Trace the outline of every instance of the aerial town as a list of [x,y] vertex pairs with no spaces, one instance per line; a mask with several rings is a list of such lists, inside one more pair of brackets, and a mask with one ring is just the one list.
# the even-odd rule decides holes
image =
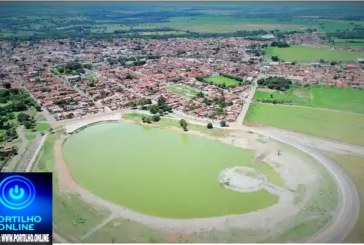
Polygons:
[[[364,242],[364,26],[364,2],[205,2],[100,2],[94,1],[67,2],[0,2],[0,243],[29,237],[33,234],[15,234],[4,222],[3,210],[23,208],[21,214],[41,213],[48,225],[47,235],[42,231],[33,231],[47,237],[45,244],[56,243],[72,244],[99,243],[302,243],[351,243]],[[15,175],[19,184],[7,185]],[[22,177],[33,183],[42,183],[32,188]],[[25,196],[25,187],[33,195],[32,199]],[[42,195],[43,188],[47,189],[49,196]],[[51,209],[52,215],[44,214]]]
[[[361,60],[356,64],[343,64],[319,62],[307,64],[291,62],[263,62],[263,58],[249,51],[252,46],[267,45],[273,41],[252,41],[241,38],[218,38],[196,39],[178,38],[167,40],[135,40],[121,39],[109,41],[71,40],[41,41],[37,43],[24,42],[14,48],[6,41],[1,42],[0,72],[3,76],[2,83],[10,82],[17,86],[24,86],[45,109],[57,120],[76,118],[89,114],[117,110],[130,106],[132,102],[142,98],[148,98],[155,100],[160,96],[165,97],[168,104],[175,110],[195,116],[227,121],[231,122],[235,121],[241,110],[250,88],[248,85],[261,73],[270,76],[283,76],[298,81],[302,84],[320,84],[344,87],[364,88],[364,79]],[[195,78],[211,76],[216,74],[225,74],[240,78],[245,82],[240,86],[228,87],[224,88],[198,80]],[[206,95],[199,98],[191,98],[169,91],[168,87],[179,84],[194,88]],[[309,43],[316,39],[311,36],[295,34],[291,36],[292,43],[302,42]],[[206,103],[206,99],[212,101],[221,97],[228,103],[221,113],[217,113],[217,104]],[[82,71],[59,72],[59,68],[72,63],[81,64]]]

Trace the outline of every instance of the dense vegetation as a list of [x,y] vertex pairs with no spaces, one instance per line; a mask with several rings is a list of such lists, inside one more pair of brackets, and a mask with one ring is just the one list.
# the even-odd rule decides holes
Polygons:
[[266,87],[270,89],[273,89],[283,91],[288,90],[291,86],[293,84],[291,80],[283,77],[270,77],[266,78],[263,78],[258,80],[258,85],[261,87]]
[[11,88],[10,84],[4,84],[4,88],[0,90],[0,170],[4,165],[7,160],[13,155],[17,154],[17,149],[11,146],[10,150],[3,150],[1,149],[6,142],[11,142],[19,137],[16,131],[16,127],[18,123],[23,124],[28,128],[33,128],[35,125],[33,118],[28,115],[24,116],[25,114],[21,111],[25,111],[34,106],[37,110],[41,109],[25,90],[15,88]]
[[62,74],[73,75],[78,75],[84,73],[85,73],[85,71],[84,67],[81,63],[73,61],[72,62],[68,62],[64,65],[58,65],[56,68],[58,72]]

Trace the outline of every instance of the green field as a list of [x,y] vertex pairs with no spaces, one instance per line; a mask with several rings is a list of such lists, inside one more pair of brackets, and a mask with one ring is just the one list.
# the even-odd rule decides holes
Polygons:
[[168,92],[169,91],[183,96],[192,98],[197,96],[196,95],[199,93],[199,90],[196,89],[188,86],[180,85],[174,85],[167,87]]
[[179,30],[186,31],[196,32],[201,33],[224,33],[235,32],[241,30],[274,30],[278,29],[283,30],[293,30],[306,29],[306,26],[299,23],[292,23],[282,22],[277,19],[273,19],[245,18],[236,18],[229,16],[218,16],[208,16],[186,17],[174,17],[170,18],[168,22],[162,23],[156,23],[156,26],[161,27],[168,27]]
[[38,122],[34,129],[37,131],[44,131],[49,129],[50,127],[51,126],[47,123],[44,123]]
[[31,141],[35,139],[36,137],[36,135],[32,134],[26,134],[25,136],[28,141]]
[[[189,130],[197,131],[207,135],[210,135],[216,137],[224,137],[228,136],[229,133],[225,130],[221,128],[217,128],[209,129],[205,126],[193,124],[189,124],[188,127]],[[162,128],[178,128],[182,130],[180,126],[179,121],[174,119],[163,117],[157,122],[153,122],[152,126],[156,126]],[[124,119],[139,123],[141,124],[142,122],[142,118],[143,114],[139,113],[125,113],[123,116]]]
[[[363,156],[355,155],[345,155],[329,153],[329,156],[337,162],[347,173],[354,183],[358,192],[360,201],[360,206],[363,207],[364,203],[364,167],[363,169],[364,158]],[[355,226],[348,236],[344,241],[346,243],[364,243],[364,232],[363,234],[364,226],[364,211],[361,207],[359,217]]]
[[205,80],[211,82],[215,85],[221,85],[225,84],[227,87],[239,85],[239,81],[229,78],[225,77],[221,75],[211,75],[213,76],[206,77]]
[[318,61],[322,59],[326,61],[336,61],[351,62],[355,62],[359,58],[364,58],[364,52],[359,53],[359,52],[346,51],[340,50],[333,50],[320,48],[306,47],[297,45],[293,45],[287,48],[272,47],[268,47],[265,53],[265,59],[270,60],[272,56],[278,56],[281,60],[288,61],[310,62],[314,62]]
[[364,115],[324,109],[306,107],[292,106],[277,105],[258,103],[252,103],[249,109],[245,122],[263,124],[271,126],[310,134],[342,141],[350,143],[364,145]]
[[274,99],[280,101],[285,101],[291,104],[324,108],[337,110],[349,112],[360,113],[364,114],[364,91],[350,88],[342,88],[322,86],[313,86],[309,87],[296,87],[292,88],[285,92],[273,90],[265,89],[258,89],[255,94],[254,97],[255,100],[270,100]]
[[[214,141],[171,131],[126,123],[105,123],[89,127],[70,137],[64,144],[64,154],[73,176],[79,184],[102,198],[143,213],[162,217],[185,218],[210,217],[223,215],[244,213],[270,206],[278,201],[277,197],[264,190],[251,193],[241,193],[228,190],[219,184],[218,175],[223,169],[234,166],[241,165],[258,169],[273,181],[279,181],[271,168],[266,167],[264,163],[253,164],[252,160],[254,156],[253,152]],[[144,154],[139,154],[142,148]]]
[[335,39],[333,45],[335,46],[339,46],[356,47],[364,47],[364,39],[351,39],[353,40],[347,39]]

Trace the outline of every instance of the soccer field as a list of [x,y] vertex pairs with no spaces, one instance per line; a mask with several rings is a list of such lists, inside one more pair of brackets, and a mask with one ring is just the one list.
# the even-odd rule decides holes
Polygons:
[[196,96],[198,96],[197,95],[199,91],[196,89],[188,86],[180,85],[174,85],[167,87],[167,90],[173,93],[179,94],[183,96],[192,98]]
[[336,61],[351,62],[355,62],[359,58],[364,58],[364,52],[356,52],[339,50],[335,50],[319,48],[307,47],[297,45],[293,45],[287,48],[272,47],[268,47],[265,54],[265,59],[270,60],[272,56],[278,56],[281,60],[288,61],[310,62],[314,62],[318,61],[322,59],[326,61]]
[[226,77],[221,75],[212,75],[214,76],[210,76],[206,78],[205,79],[205,80],[211,82],[215,85],[220,85],[224,84],[228,87],[231,86],[235,86],[239,84],[239,81],[229,78]]

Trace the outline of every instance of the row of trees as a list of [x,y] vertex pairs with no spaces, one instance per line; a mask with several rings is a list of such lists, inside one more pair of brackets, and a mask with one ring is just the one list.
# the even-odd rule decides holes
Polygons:
[[142,122],[145,123],[151,124],[152,122],[156,122],[160,121],[160,115],[154,115],[150,116],[146,115],[143,115],[142,118]]
[[286,48],[291,46],[286,42],[282,41],[281,41],[275,41],[271,43],[271,46],[273,47]]

